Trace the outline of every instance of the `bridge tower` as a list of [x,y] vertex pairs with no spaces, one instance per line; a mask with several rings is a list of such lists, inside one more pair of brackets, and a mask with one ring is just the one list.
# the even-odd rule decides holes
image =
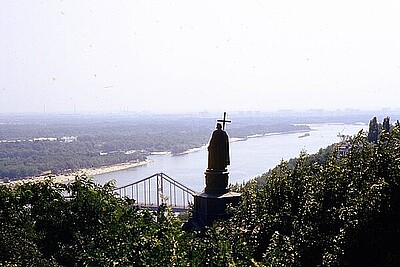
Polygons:
[[205,188],[202,193],[198,193],[194,195],[194,200],[193,217],[188,221],[187,225],[190,229],[193,227],[200,230],[203,230],[205,226],[211,226],[214,221],[220,219],[225,219],[228,215],[226,211],[228,204],[237,205],[241,198],[241,194],[228,190],[229,178],[229,172],[227,166],[230,165],[229,144],[229,138],[225,130],[225,123],[232,121],[226,120],[226,114],[225,112],[222,120],[217,120],[217,122],[221,122],[224,124],[217,123],[217,128],[213,133],[208,146],[208,167],[205,172]]

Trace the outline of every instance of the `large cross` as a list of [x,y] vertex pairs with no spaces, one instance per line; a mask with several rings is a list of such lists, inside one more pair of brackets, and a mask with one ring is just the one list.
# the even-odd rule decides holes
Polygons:
[[224,112],[224,116],[222,120],[220,119],[216,121],[218,122],[222,122],[223,124],[223,128],[221,129],[225,130],[225,123],[230,123],[233,121],[227,120],[226,119],[226,112]]

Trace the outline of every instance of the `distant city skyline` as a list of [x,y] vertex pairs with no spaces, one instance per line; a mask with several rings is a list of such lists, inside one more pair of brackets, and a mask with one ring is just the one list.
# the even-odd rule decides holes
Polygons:
[[168,113],[238,111],[257,111],[264,112],[298,110],[367,110],[398,109],[400,97],[400,37],[398,33],[400,22],[400,2],[394,0],[384,1],[339,1],[329,2],[313,0],[297,1],[128,1],[0,1],[0,113],[81,113],[134,112]]

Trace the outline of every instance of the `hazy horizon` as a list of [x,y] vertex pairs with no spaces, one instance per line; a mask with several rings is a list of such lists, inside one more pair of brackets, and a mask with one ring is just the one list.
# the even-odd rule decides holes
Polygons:
[[291,110],[366,110],[399,109],[400,90],[400,38],[397,31],[400,20],[400,1],[337,1],[331,2],[306,0],[302,1],[220,1],[114,1],[0,1],[0,47],[2,55],[0,62],[0,114],[17,113],[103,113],[116,112],[139,113],[143,112],[164,113],[255,111],[268,112]]

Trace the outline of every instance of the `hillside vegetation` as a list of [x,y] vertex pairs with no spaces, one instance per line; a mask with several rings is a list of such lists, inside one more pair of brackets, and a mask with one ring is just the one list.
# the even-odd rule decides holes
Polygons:
[[[400,266],[400,127],[393,127],[390,132],[383,130],[376,143],[368,142],[366,134],[361,132],[351,140],[351,149],[342,156],[332,153],[324,162],[310,161],[309,155],[301,154],[292,167],[284,161],[265,177],[265,184],[249,183],[241,188],[243,200],[238,207],[229,209],[232,215],[229,220],[217,222],[201,234],[184,232],[181,227],[183,221],[173,216],[166,206],[155,213],[135,207],[134,200],[115,198],[112,184],[96,185],[88,177],[78,177],[75,183],[68,185],[52,184],[50,180],[44,183],[28,184],[12,187],[0,186],[0,266]],[[63,198],[67,191],[70,198]]]

